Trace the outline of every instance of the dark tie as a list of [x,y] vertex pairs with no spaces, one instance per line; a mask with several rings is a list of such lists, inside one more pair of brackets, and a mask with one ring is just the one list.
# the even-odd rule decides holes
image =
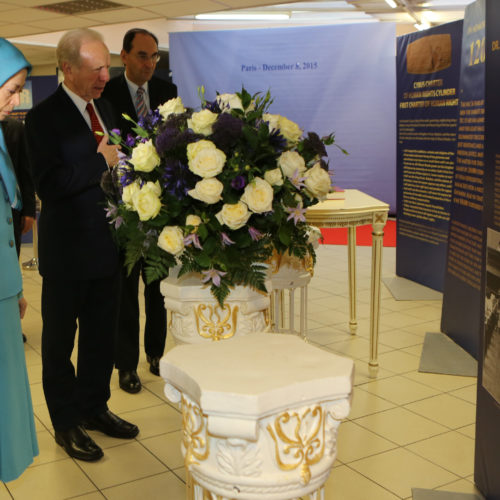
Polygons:
[[97,142],[97,144],[99,144],[103,138],[103,135],[97,134],[95,133],[98,132],[104,133],[104,131],[101,126],[98,118],[95,112],[93,105],[90,102],[86,104],[86,109],[90,117],[92,131]]
[[135,100],[135,105],[137,113],[138,118],[140,118],[145,117],[147,113],[147,110],[144,93],[145,95],[145,89],[141,87],[138,87]]

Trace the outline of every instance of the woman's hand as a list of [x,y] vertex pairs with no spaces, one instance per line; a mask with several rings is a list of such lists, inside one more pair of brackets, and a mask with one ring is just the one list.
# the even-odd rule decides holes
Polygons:
[[23,319],[27,308],[28,303],[24,297],[20,297],[18,301],[19,305],[20,318]]

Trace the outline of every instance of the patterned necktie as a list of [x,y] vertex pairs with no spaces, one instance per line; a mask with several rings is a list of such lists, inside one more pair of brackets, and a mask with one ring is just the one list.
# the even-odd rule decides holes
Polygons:
[[145,99],[145,89],[141,87],[138,87],[135,100],[135,105],[137,113],[138,118],[141,118],[146,116],[148,110],[147,109]]
[[98,118],[95,112],[93,105],[90,102],[86,104],[86,109],[90,117],[92,131],[97,142],[97,144],[101,144],[100,143],[103,138],[103,135],[97,134],[95,133],[98,132],[104,133],[104,131],[101,126]]

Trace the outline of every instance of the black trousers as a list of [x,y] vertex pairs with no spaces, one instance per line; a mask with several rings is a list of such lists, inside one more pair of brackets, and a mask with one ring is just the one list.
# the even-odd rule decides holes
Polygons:
[[[86,417],[93,416],[106,411],[110,393],[109,383],[113,367],[114,349],[114,335],[117,323],[119,303],[120,275],[118,271],[109,277],[91,280],[71,280],[43,278],[42,291],[42,317],[43,321],[42,340],[43,384],[46,401],[54,429],[59,431],[66,430],[77,425]],[[74,347],[78,322],[78,354],[76,371],[71,359]]]
[[160,291],[160,281],[156,281],[147,285],[142,262],[139,262],[133,269],[130,275],[126,276],[126,269],[123,267],[120,309],[118,328],[116,334],[115,357],[115,367],[122,370],[136,370],[139,359],[140,316],[138,295],[139,287],[139,280],[141,276],[145,284],[144,295],[146,319],[144,333],[144,345],[146,354],[152,357],[162,357],[166,340],[167,322],[163,296]]

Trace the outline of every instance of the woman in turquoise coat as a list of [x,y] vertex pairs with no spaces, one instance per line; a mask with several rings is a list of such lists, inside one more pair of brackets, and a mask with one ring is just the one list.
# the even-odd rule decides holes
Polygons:
[[[26,308],[26,302],[22,296],[22,279],[14,239],[11,207],[21,208],[20,194],[13,168],[0,126],[0,480],[6,482],[16,479],[32,462],[38,451],[29,383],[27,375],[20,320]],[[4,39],[0,38],[0,122],[19,104],[20,94],[31,66],[18,49]]]

